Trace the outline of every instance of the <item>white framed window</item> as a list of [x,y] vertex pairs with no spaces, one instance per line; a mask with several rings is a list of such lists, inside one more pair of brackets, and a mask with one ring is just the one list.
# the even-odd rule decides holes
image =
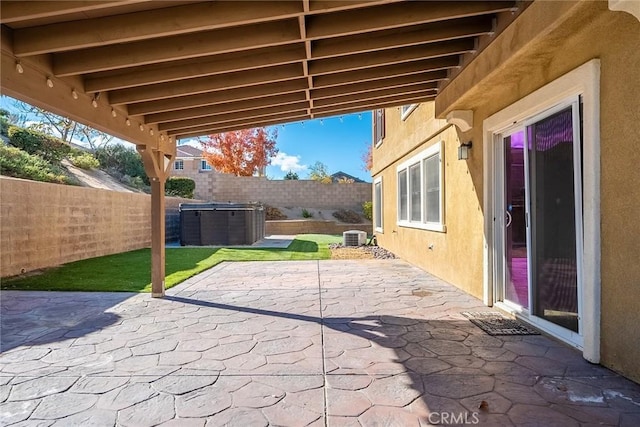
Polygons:
[[404,162],[397,167],[398,186],[398,213],[397,222],[399,226],[417,228],[442,232],[446,231],[444,223],[444,198],[443,185],[444,181],[443,160],[443,142],[438,142],[417,155]]
[[409,104],[401,106],[401,120],[406,120],[409,115],[417,108],[419,104],[415,103],[417,104]]
[[208,171],[212,170],[212,168],[211,166],[206,160],[202,159],[201,161],[200,170],[204,171]]
[[377,109],[372,111],[372,115],[373,137],[374,145],[376,148],[381,145],[385,136],[385,109]]
[[383,196],[382,177],[379,177],[374,180],[374,195],[373,206],[374,228],[376,232],[383,232]]
[[184,161],[180,159],[181,160],[176,160],[174,164],[174,170],[183,170],[184,168]]

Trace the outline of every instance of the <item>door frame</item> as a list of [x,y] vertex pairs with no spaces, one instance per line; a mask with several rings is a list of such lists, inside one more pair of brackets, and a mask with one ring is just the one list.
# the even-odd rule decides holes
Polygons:
[[514,125],[528,120],[570,99],[581,95],[583,106],[582,171],[583,219],[582,318],[581,345],[572,342],[544,321],[537,324],[543,330],[581,349],[584,358],[593,363],[600,363],[600,309],[601,305],[600,258],[600,126],[599,102],[600,60],[593,59],[522,98],[483,121],[483,193],[484,225],[483,300],[486,305],[493,306],[495,302],[497,280],[494,269],[494,254],[498,248],[494,231],[494,224],[496,220],[494,187],[496,180],[494,149],[496,135]]

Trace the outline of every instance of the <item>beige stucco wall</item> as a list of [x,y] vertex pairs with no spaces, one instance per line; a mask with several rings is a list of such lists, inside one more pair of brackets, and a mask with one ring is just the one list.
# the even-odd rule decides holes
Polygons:
[[[83,259],[148,247],[151,243],[150,199],[149,195],[37,182],[5,177],[0,177],[0,278]],[[186,199],[166,198],[166,207],[168,222],[176,217],[178,204]]]
[[[379,244],[410,262],[478,297],[482,296],[482,231],[483,217],[480,207],[481,203],[472,179],[473,174],[481,173],[482,159],[478,150],[472,150],[472,157],[466,161],[457,160],[458,134],[455,127],[448,126],[444,120],[434,119],[434,102],[420,104],[403,122],[399,108],[387,109],[385,113],[386,136],[382,145],[374,149],[373,177],[383,176],[383,232],[375,231]],[[444,206],[446,232],[427,231],[397,225],[397,166],[401,163],[442,140],[445,144],[441,153],[444,166]]]
[[[601,63],[600,126],[601,173],[600,177],[601,229],[601,362],[635,381],[640,381],[640,330],[636,327],[640,317],[640,224],[637,218],[640,207],[640,78],[640,22],[629,13],[608,11],[606,2],[534,2],[521,17],[463,72],[441,95],[437,107],[440,117],[453,108],[474,110],[474,128],[462,136],[462,140],[473,140],[472,158],[465,162],[454,161],[454,135],[452,130],[446,131],[446,213],[447,233],[439,236],[431,232],[399,230],[394,236],[395,209],[385,200],[385,232],[381,242],[401,256],[479,297],[482,290],[482,139],[482,122],[488,117],[550,82],[594,58],[599,58]],[[404,156],[406,146],[429,136],[429,131],[412,129],[412,125],[400,122],[397,110],[387,110],[387,138],[374,157],[374,173],[397,156]],[[395,204],[395,165],[380,172],[384,177],[385,192]],[[432,239],[436,246],[433,254],[426,252],[423,245]]]

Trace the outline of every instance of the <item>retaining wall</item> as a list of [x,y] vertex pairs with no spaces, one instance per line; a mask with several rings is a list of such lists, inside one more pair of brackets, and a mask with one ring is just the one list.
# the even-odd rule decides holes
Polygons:
[[[149,247],[151,243],[151,200],[148,194],[116,192],[107,190],[46,183],[5,177],[0,177],[0,278],[32,270],[54,266],[73,261]],[[187,199],[168,197],[166,201],[167,221],[167,240],[177,240],[179,236],[178,204]]]

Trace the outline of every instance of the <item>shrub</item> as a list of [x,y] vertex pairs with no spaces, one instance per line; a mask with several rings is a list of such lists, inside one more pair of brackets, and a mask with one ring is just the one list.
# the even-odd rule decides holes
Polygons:
[[0,145],[0,174],[13,177],[39,181],[66,184],[73,184],[74,182],[68,177],[60,166],[54,165],[48,162],[41,157],[36,155],[32,155],[18,148]]
[[193,179],[185,177],[170,177],[165,184],[165,195],[172,196],[188,198],[193,198],[193,194],[195,189],[195,182]]
[[110,144],[97,149],[95,155],[101,166],[109,173],[121,177],[126,175],[133,178],[139,177],[148,185],[149,181],[146,175],[141,157],[134,149],[126,147],[120,144]]
[[100,165],[99,161],[90,153],[81,153],[83,154],[78,154],[70,157],[69,159],[71,163],[75,166],[79,168],[88,170],[98,168]]
[[333,216],[340,221],[346,223],[360,223],[361,219],[360,215],[355,212],[351,210],[340,209],[334,212]]
[[302,214],[303,218],[309,218],[313,217],[313,213],[310,212],[306,209],[302,209]]
[[112,173],[108,172],[111,176],[113,176],[121,182],[126,185],[148,193],[150,193],[150,185],[145,184],[144,180],[140,177],[133,177],[126,175],[121,175],[116,171],[112,171]]
[[337,183],[342,184],[351,184],[355,182],[355,180],[350,178],[344,177],[342,177],[337,180]]
[[37,155],[50,162],[54,163],[58,163],[71,151],[71,147],[63,141],[59,139],[33,130],[21,128],[16,126],[10,126],[8,130],[8,134],[11,144],[25,151],[30,154]]
[[266,220],[282,220],[287,219],[287,216],[284,214],[277,208],[266,205],[265,208],[265,214]]
[[372,214],[373,205],[371,201],[367,201],[362,204],[363,214],[363,215],[366,219],[371,220],[373,219]]
[[10,114],[8,110],[0,108],[0,135],[7,136],[8,136],[8,129],[11,125],[9,115],[10,117]]

